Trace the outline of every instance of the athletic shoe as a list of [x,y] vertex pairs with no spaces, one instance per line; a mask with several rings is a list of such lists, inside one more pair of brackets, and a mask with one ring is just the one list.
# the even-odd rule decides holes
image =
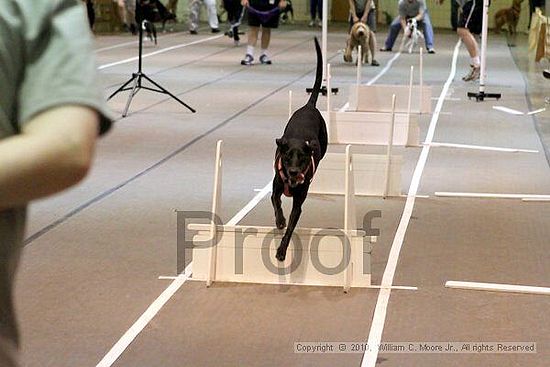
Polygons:
[[390,48],[383,47],[379,49],[381,50],[379,51],[384,52],[390,52],[393,50]]
[[197,35],[198,34],[197,30],[191,30],[188,32],[192,35]]
[[479,79],[480,75],[480,67],[478,66],[471,66],[471,69],[469,73],[462,78],[463,81],[474,81]]
[[435,54],[436,53],[434,48],[428,48],[428,53],[431,54]]
[[272,62],[268,57],[268,56],[264,54],[262,55],[261,55],[259,59],[262,64],[271,65],[272,63]]
[[211,33],[219,33],[220,31],[220,29],[218,28],[211,28]]
[[241,65],[252,65],[254,59],[252,55],[248,54],[246,54],[244,59],[242,60],[241,61]]
[[380,64],[374,59],[372,59],[371,64],[373,66],[379,66]]

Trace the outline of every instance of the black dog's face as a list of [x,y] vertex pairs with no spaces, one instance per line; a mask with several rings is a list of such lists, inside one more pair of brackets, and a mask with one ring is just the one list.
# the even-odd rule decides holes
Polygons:
[[288,179],[289,186],[293,188],[305,181],[305,173],[311,163],[312,151],[312,145],[307,141],[299,139],[288,139],[284,138],[279,139],[275,139],[280,153],[283,172]]

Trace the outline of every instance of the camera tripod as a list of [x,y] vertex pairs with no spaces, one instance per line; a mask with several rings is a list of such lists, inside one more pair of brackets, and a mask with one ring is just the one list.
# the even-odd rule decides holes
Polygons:
[[[138,70],[132,74],[131,78],[127,81],[107,98],[109,100],[119,93],[124,91],[131,90],[123,112],[122,117],[126,117],[133,97],[137,94],[140,89],[144,89],[159,93],[166,94],[187,108],[193,113],[197,111],[184,102],[147,76],[142,70],[143,33],[141,4],[141,0],[136,0],[136,20],[138,27],[139,41],[138,64]],[[146,80],[158,89],[142,85],[142,79]],[[132,83],[131,87],[127,86]]]

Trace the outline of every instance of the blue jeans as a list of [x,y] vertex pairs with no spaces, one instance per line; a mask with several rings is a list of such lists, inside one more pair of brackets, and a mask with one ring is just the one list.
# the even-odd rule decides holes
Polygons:
[[[426,45],[426,49],[430,49],[433,48],[433,43],[434,35],[433,30],[428,12],[427,10],[424,14],[423,20],[418,22],[419,27],[422,27]],[[390,25],[390,28],[388,36],[385,42],[385,49],[392,49],[394,44],[401,29],[402,28],[399,16],[394,19]]]

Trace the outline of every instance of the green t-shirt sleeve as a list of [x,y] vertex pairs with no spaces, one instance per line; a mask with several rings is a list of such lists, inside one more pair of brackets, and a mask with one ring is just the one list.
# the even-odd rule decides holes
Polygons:
[[112,120],[101,91],[98,80],[99,78],[92,49],[92,39],[85,13],[83,2],[76,0],[63,0],[35,1],[22,1],[28,5],[22,5],[24,47],[23,56],[25,65],[18,96],[18,125],[22,126],[38,113],[57,106],[69,104],[86,106],[96,110],[100,116],[100,133],[104,133],[110,128]]

